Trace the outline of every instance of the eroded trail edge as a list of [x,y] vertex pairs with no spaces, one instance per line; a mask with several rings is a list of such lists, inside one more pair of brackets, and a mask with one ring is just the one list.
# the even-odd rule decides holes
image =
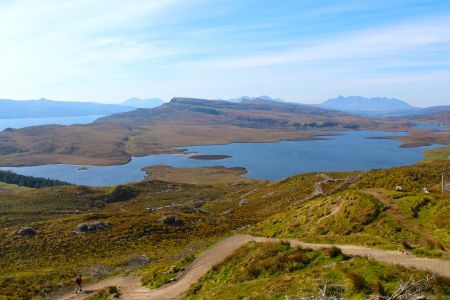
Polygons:
[[[315,244],[301,242],[296,239],[285,239],[258,237],[238,234],[240,235],[234,235],[216,244],[199,255],[188,268],[180,274],[175,282],[163,286],[157,289],[153,290],[148,289],[140,285],[140,280],[138,277],[128,276],[117,277],[99,282],[86,288],[88,290],[95,290],[114,285],[119,287],[121,294],[121,299],[133,300],[144,299],[180,299],[188,290],[191,285],[195,283],[214,266],[223,261],[241,246],[250,241],[261,242],[278,242],[282,240],[290,242],[292,246],[297,246],[306,248],[317,249],[329,248],[335,246],[341,249],[343,253],[347,255],[367,257],[377,261],[427,271],[433,272],[442,276],[450,277],[450,261],[435,259],[414,257],[414,255],[397,251],[389,251],[359,246],[351,245]],[[74,299],[82,299],[83,295],[69,295],[59,299],[63,300]]]

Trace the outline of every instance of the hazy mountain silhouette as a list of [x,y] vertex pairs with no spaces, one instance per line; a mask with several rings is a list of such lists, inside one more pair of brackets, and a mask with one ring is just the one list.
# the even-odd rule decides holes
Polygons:
[[135,97],[133,97],[129,99],[122,103],[122,105],[129,106],[137,108],[152,108],[157,107],[165,103],[163,100],[158,98],[142,99]]
[[94,115],[108,115],[133,110],[134,108],[130,106],[111,104],[103,104],[92,102],[56,101],[43,98],[36,100],[26,100],[20,101],[8,99],[0,99],[0,118],[6,119],[13,118],[35,118],[58,117],[70,117]]

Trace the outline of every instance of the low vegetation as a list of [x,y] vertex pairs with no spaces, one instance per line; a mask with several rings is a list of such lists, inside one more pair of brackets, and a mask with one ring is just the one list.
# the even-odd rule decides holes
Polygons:
[[424,188],[437,192],[441,192],[441,178],[442,174],[450,174],[450,160],[438,160],[431,163],[421,163],[412,166],[392,168],[388,169],[372,170],[352,185],[352,188],[360,189],[369,188],[384,188],[388,190],[394,190],[398,187],[404,192],[423,192]]
[[311,242],[327,243],[356,244],[395,250],[401,249],[411,251],[417,255],[444,257],[449,258],[450,240],[450,212],[450,197],[442,195],[435,195],[411,193],[407,194],[393,192],[389,193],[384,190],[376,192],[383,200],[378,199],[368,192],[357,190],[346,190],[335,195],[319,198],[303,203],[287,212],[275,215],[251,228],[249,233],[272,237],[292,237]]
[[[245,225],[247,221],[213,215],[201,209],[205,202],[216,200],[229,194],[247,190],[252,186],[242,185],[199,186],[151,181],[136,184],[111,188],[94,188],[74,186],[65,186],[40,189],[28,189],[19,192],[9,189],[0,195],[0,268],[3,272],[0,276],[0,299],[27,299],[47,296],[58,290],[72,290],[74,275],[82,272],[87,282],[112,274],[134,271],[145,276],[152,273],[155,266],[163,268],[177,265],[177,261],[185,257],[189,257],[225,235],[229,234],[232,229]],[[79,231],[80,224],[97,224],[108,224],[95,231]],[[176,226],[160,221],[167,215],[174,216],[182,222]],[[32,228],[34,235],[17,235],[25,227]]]
[[[97,188],[77,186],[58,186],[38,189],[0,183],[0,299],[25,299],[53,296],[73,289],[74,274],[82,273],[88,283],[115,274],[131,272],[141,276],[143,284],[154,289],[178,276],[196,255],[213,243],[236,232],[249,232],[253,234],[274,237],[293,237],[312,242],[356,244],[411,252],[416,255],[449,259],[450,239],[450,197],[438,191],[441,172],[450,173],[450,162],[435,162],[427,164],[367,172],[315,173],[297,175],[278,182],[258,181],[245,181],[195,184],[149,180],[135,184]],[[249,244],[207,275],[191,292],[190,298],[229,299],[232,294],[250,298],[295,296],[300,294],[315,295],[327,284],[327,291],[355,299],[363,299],[379,290],[390,294],[410,272],[361,258],[346,258],[337,247],[326,251],[313,251],[290,247],[286,244]],[[426,291],[439,295],[447,295],[448,291],[443,288],[446,279],[440,279]],[[87,224],[101,224],[98,230],[78,230]],[[410,271],[418,278],[425,275],[419,272]]]
[[442,147],[439,147],[426,150],[424,152],[425,155],[424,162],[430,162],[434,161],[439,160],[445,161],[450,159],[450,146],[446,146]]
[[167,283],[174,281],[176,279],[177,275],[184,271],[187,266],[194,260],[195,256],[193,255],[188,255],[179,259],[172,263],[169,261],[162,261],[154,265],[146,270],[145,275],[142,279],[142,283],[146,286],[152,288],[157,288],[162,286]]
[[87,297],[86,300],[108,300],[119,299],[120,295],[118,288],[116,286],[112,286],[101,290],[97,292],[93,295]]
[[[222,263],[216,266],[197,283],[192,286],[186,299],[294,299],[305,297],[333,296],[339,299],[370,299],[371,297],[390,296],[394,294],[402,283],[412,279],[417,281],[427,277],[426,272],[412,271],[404,268],[376,262],[366,258],[358,257],[346,257],[336,250],[332,251],[316,251],[294,247],[284,243],[248,243],[239,249]],[[450,280],[445,278],[434,277],[421,286],[422,295],[430,294],[439,299],[445,299],[450,297]]]
[[247,172],[245,168],[239,168],[211,167],[187,168],[176,168],[163,165],[153,166],[144,169],[148,175],[145,179],[150,180],[160,180],[168,182],[195,184],[204,184],[208,185],[217,184],[244,183],[248,183],[254,181],[254,180],[242,177],[241,176]]

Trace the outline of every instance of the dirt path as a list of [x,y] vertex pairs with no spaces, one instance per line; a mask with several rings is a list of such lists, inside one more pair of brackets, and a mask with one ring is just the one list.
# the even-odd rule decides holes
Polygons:
[[[78,294],[73,293],[55,299],[66,300],[71,300],[82,299],[93,294],[95,292],[104,288],[112,286],[116,286],[120,287],[120,291],[125,295],[129,295],[136,294],[142,287],[142,285],[139,277],[130,275],[131,276],[118,276],[106,279],[90,285],[82,288],[84,289],[84,293]],[[148,289],[145,290],[149,291]]]
[[[307,197],[303,199],[302,198],[302,202],[311,200],[318,197],[331,195],[339,192],[345,189],[351,184],[356,181],[361,177],[361,175],[353,176],[354,177],[338,178],[333,178],[326,174],[322,173],[316,175],[320,176],[323,180],[316,182],[314,185],[312,193]],[[342,182],[342,184],[334,189],[327,192],[324,191],[324,185],[328,183],[332,183],[335,182]]]
[[[141,286],[139,278],[134,276],[124,276],[108,279],[87,287],[86,290],[93,291],[113,285],[118,286],[121,293],[121,299],[129,300],[152,299],[180,299],[192,284],[196,282],[214,266],[223,261],[239,247],[250,241],[263,242],[278,242],[282,239],[255,237],[247,235],[234,235],[222,241],[200,254],[188,268],[178,276],[176,281],[154,290],[150,290]],[[348,245],[315,244],[305,243],[295,239],[283,239],[290,241],[291,245],[315,249],[328,248],[334,246],[339,247],[344,254],[358,256],[368,257],[377,261],[409,267],[413,267],[417,269],[431,271],[443,276],[450,277],[450,261],[435,259],[419,258],[409,254],[396,251],[388,251],[358,246]],[[59,299],[62,300],[82,299],[82,296],[68,295]]]

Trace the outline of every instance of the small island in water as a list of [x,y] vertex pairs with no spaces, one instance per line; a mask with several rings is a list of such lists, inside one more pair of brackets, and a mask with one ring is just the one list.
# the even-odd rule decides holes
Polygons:
[[225,159],[233,157],[229,155],[193,155],[189,157],[189,159],[206,160],[220,160]]

